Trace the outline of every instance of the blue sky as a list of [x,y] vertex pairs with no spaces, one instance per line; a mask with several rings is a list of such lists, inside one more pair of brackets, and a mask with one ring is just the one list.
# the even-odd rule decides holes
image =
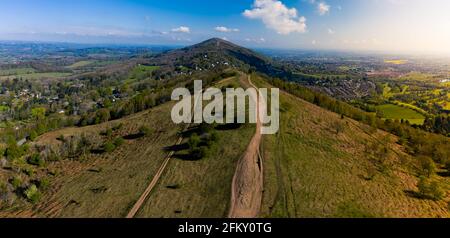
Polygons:
[[168,1],[145,0],[1,0],[0,5],[2,12],[2,19],[0,23],[0,40],[23,40],[89,43],[144,44],[167,44],[188,45],[213,37],[220,37],[245,46],[268,48],[314,49],[360,50],[432,53],[450,53],[450,1],[444,0],[229,0],[172,0]]

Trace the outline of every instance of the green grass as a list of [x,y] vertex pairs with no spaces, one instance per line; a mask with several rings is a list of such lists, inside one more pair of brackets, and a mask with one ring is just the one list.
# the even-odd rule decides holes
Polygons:
[[[158,185],[155,187],[154,191],[137,215],[137,217],[159,217],[176,218],[205,217],[209,218],[226,217],[228,211],[231,192],[231,185],[237,162],[246,148],[255,130],[254,126],[247,125],[238,129],[223,131],[218,131],[219,140],[213,145],[209,156],[197,161],[189,161],[173,158],[170,162]],[[174,189],[169,186],[178,185],[179,188]]]
[[402,119],[407,120],[412,124],[422,125],[424,123],[425,117],[421,114],[409,108],[396,105],[392,104],[384,104],[386,105],[381,105],[376,107],[382,114],[384,119],[390,119],[394,120],[396,119],[400,120]]
[[[448,216],[446,201],[438,202],[422,200],[407,195],[405,191],[416,190],[416,178],[407,164],[412,163],[411,158],[402,152],[395,143],[396,138],[384,132],[378,131],[347,118],[341,119],[339,115],[330,112],[285,93],[280,94],[280,130],[277,135],[265,135],[263,144],[264,158],[264,193],[261,217],[425,217]],[[387,141],[388,154],[383,158],[387,166],[385,170],[377,169],[377,164],[373,161],[372,152],[370,145],[383,145],[383,140]],[[253,80],[259,87],[270,87],[263,81]],[[336,124],[343,128],[341,133],[336,133]]]
[[[219,139],[211,148],[210,153],[207,157],[197,161],[190,161],[174,158],[170,161],[167,168],[160,181],[145,204],[136,216],[139,217],[173,217],[178,218],[195,217],[226,217],[229,207],[229,203],[231,195],[231,185],[237,162],[245,150],[255,131],[255,125],[247,124],[238,129],[226,130],[216,130]],[[228,80],[224,85],[228,85],[231,82]]]
[[[146,126],[154,132],[149,136],[136,139],[125,140],[124,144],[118,147],[111,153],[96,154],[92,153],[80,160],[65,160],[55,164],[50,164],[48,169],[58,171],[58,175],[53,178],[52,184],[57,189],[43,195],[42,203],[38,204],[40,209],[32,211],[40,217],[125,217],[131,206],[142,193],[168,153],[162,148],[172,145],[177,139],[180,126],[174,124],[170,118],[171,107],[175,104],[170,102],[150,110],[135,114],[117,121],[113,121],[93,126],[78,128],[69,128],[48,133],[38,138],[37,144],[59,144],[57,139],[61,134],[67,137],[84,133],[93,138],[98,138],[101,132],[118,124],[123,124],[120,130],[114,132],[113,136],[124,136],[137,133],[141,126]],[[59,204],[56,208],[51,204]]]

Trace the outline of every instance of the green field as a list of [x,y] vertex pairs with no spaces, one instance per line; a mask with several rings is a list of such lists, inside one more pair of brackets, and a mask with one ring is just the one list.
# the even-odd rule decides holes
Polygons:
[[386,105],[381,105],[376,107],[378,111],[382,113],[384,119],[400,120],[402,119],[407,120],[412,124],[422,125],[424,123],[425,117],[421,114],[409,108],[396,105],[392,104],[384,104]]
[[19,68],[15,69],[6,69],[0,70],[0,76],[4,76],[17,75],[31,74],[36,72],[35,69],[31,68]]
[[143,65],[139,65],[132,69],[129,78],[124,82],[128,83],[132,83],[136,81],[143,80],[143,79],[151,77],[153,72],[154,71],[160,68],[160,66],[151,66]]
[[69,66],[68,67],[68,68],[73,69],[75,69],[90,65],[91,64],[95,62],[93,61],[86,60],[84,61],[80,61],[73,64]]
[[435,77],[436,75],[424,73],[416,72],[412,72],[405,75],[400,78],[402,80],[420,81],[430,81],[435,80]]
[[18,78],[33,80],[38,79],[52,79],[66,77],[71,75],[71,73],[54,72],[50,72],[48,73],[34,73],[20,74],[5,76],[0,76],[0,80],[2,80]]
[[159,66],[153,66],[139,65],[134,68],[132,72],[132,77],[137,78],[144,75],[150,74],[154,71],[160,68]]

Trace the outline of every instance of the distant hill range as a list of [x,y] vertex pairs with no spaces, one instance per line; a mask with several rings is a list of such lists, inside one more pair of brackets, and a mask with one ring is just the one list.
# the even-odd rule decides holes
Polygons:
[[284,79],[284,80],[297,82],[314,89],[344,100],[365,97],[375,90],[375,84],[367,79],[341,79],[338,81],[329,82],[318,79],[295,74],[289,67],[261,54],[219,38],[213,38],[203,42],[183,48],[169,51],[149,57],[151,64],[162,66],[169,71],[209,70],[217,68],[233,67],[245,72],[250,70],[263,73],[269,76]]

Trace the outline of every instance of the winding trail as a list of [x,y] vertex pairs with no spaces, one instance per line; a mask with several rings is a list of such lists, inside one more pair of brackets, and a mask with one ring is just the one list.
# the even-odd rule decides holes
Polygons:
[[262,95],[260,95],[258,89],[251,81],[251,75],[248,76],[248,81],[252,87],[256,89],[258,95],[252,95],[257,105],[256,110],[257,120],[255,133],[241,159],[238,161],[235,173],[232,181],[230,209],[228,216],[230,218],[253,218],[258,216],[260,211],[262,199],[263,185],[263,164],[262,157],[260,153],[260,147],[262,136],[261,132],[262,124],[259,115],[266,111],[266,100],[261,100]]

